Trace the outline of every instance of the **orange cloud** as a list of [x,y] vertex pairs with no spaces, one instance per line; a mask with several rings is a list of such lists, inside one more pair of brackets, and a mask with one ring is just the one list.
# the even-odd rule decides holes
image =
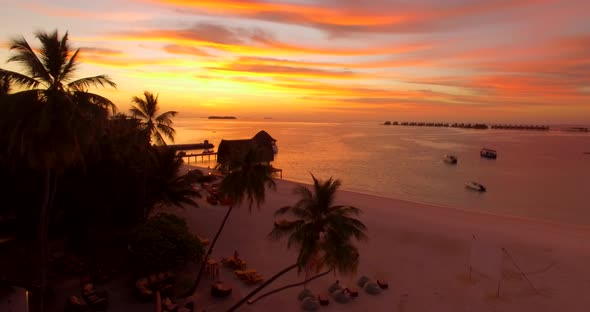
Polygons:
[[270,32],[257,28],[250,29],[238,28],[233,28],[203,23],[199,23],[190,28],[178,29],[157,29],[126,32],[115,34],[104,39],[131,41],[142,41],[163,42],[168,44],[211,48],[235,53],[241,55],[271,56],[282,55],[326,55],[353,56],[407,53],[432,48],[433,43],[421,43],[391,44],[383,46],[356,48],[340,48],[317,46],[309,46],[301,44],[290,44],[277,40]]
[[29,11],[39,13],[44,15],[66,17],[71,17],[83,19],[101,20],[123,22],[149,20],[152,16],[147,14],[134,12],[123,12],[118,10],[98,12],[95,10],[84,10],[61,7],[54,5],[50,7],[37,3],[33,4],[26,4],[18,5]]
[[189,46],[185,46],[173,44],[169,44],[164,47],[163,50],[169,53],[174,54],[182,55],[203,56],[210,56],[210,54],[201,49],[195,47]]
[[240,0],[217,1],[213,0],[145,0],[153,3],[157,3],[169,6],[191,9],[198,12],[223,16],[233,16],[296,25],[307,25],[333,34],[360,33],[372,32],[377,33],[420,32],[440,31],[446,29],[456,28],[461,25],[469,24],[474,16],[487,17],[496,13],[523,7],[532,7],[553,1],[547,0],[512,0],[490,1],[474,1],[457,4],[450,4],[445,2],[433,1],[428,5],[410,3],[393,3],[386,1],[341,1],[333,2],[327,1],[320,4],[295,4],[278,1]]

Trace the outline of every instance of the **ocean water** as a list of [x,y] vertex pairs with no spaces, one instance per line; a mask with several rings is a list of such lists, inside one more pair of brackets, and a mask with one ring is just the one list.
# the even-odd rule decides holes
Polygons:
[[[285,122],[270,120],[213,120],[195,118],[176,120],[177,143],[197,143],[206,139],[217,146],[222,139],[243,139],[252,137],[260,130],[265,130],[276,139],[279,150],[272,165],[283,170],[283,178],[300,182],[311,183],[311,174],[323,179],[333,177],[341,180],[343,189],[409,200],[503,215],[516,216],[590,226],[590,154],[590,134],[556,131],[541,132],[509,130],[481,130],[446,128],[384,126],[376,122],[319,123],[315,122]],[[480,193],[465,189],[465,183],[474,180],[486,186],[488,192]],[[484,147],[498,150],[498,158],[494,160],[480,158],[479,151]],[[459,160],[455,166],[442,162],[444,154],[455,154]],[[197,165],[214,166],[214,162],[199,161]]]

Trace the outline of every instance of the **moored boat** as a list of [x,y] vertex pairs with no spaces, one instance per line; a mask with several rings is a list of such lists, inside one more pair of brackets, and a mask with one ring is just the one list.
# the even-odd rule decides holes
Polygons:
[[458,160],[456,156],[452,155],[445,155],[443,159],[445,163],[452,164],[457,164]]
[[486,148],[482,148],[480,152],[480,156],[486,158],[492,159],[496,159],[497,157],[497,152],[494,150]]
[[465,184],[466,188],[476,191],[481,192],[486,192],[486,188],[482,185],[481,184],[474,181],[470,181]]

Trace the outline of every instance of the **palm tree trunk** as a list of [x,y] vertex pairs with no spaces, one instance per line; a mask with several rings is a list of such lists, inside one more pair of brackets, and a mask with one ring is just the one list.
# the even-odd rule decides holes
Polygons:
[[249,304],[253,304],[258,301],[266,297],[271,295],[282,291],[287,289],[304,285],[318,278],[328,274],[333,271],[332,270],[332,269],[329,270],[324,272],[316,275],[301,282],[296,283],[287,285],[284,286],[273,290],[261,295],[258,297],[254,299],[247,302]]
[[238,302],[228,310],[226,311],[228,312],[232,312],[236,310],[245,303],[251,298],[264,288],[281,276],[298,267],[297,263],[294,264],[282,270],[266,281]]
[[44,189],[43,200],[40,211],[39,230],[40,257],[39,261],[40,271],[40,282],[37,299],[37,303],[39,311],[44,311],[44,305],[45,293],[47,285],[47,265],[48,243],[48,228],[50,212],[56,188],[56,172],[52,169],[46,169],[44,176]]
[[201,280],[205,268],[208,260],[219,237],[233,209],[233,205],[230,205],[218,230],[216,234],[210,244],[207,252],[201,263],[194,285],[190,288],[188,292],[179,297],[181,298],[185,298],[191,295],[197,290]]

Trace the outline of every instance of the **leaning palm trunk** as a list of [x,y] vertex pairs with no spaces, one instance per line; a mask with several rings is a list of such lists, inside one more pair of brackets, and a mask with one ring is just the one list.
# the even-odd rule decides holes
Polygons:
[[245,303],[251,298],[263,289],[269,285],[277,279],[283,275],[294,269],[298,267],[297,263],[294,264],[282,270],[266,281],[238,302],[228,310],[228,312],[232,312],[236,310]]
[[305,286],[308,283],[316,279],[328,274],[334,270],[332,269],[329,270],[324,272],[316,275],[312,277],[308,278],[301,282],[290,284],[273,290],[263,294],[252,300],[248,301],[248,304],[253,304],[258,301],[266,297],[290,288],[301,286]]
[[189,290],[189,291],[181,296],[179,297],[183,298],[187,297],[194,293],[198,288],[205,268],[208,260],[219,237],[224,228],[227,221],[233,209],[233,205],[230,205],[218,230],[210,245],[208,250],[205,256],[202,260],[195,282],[193,286]]

